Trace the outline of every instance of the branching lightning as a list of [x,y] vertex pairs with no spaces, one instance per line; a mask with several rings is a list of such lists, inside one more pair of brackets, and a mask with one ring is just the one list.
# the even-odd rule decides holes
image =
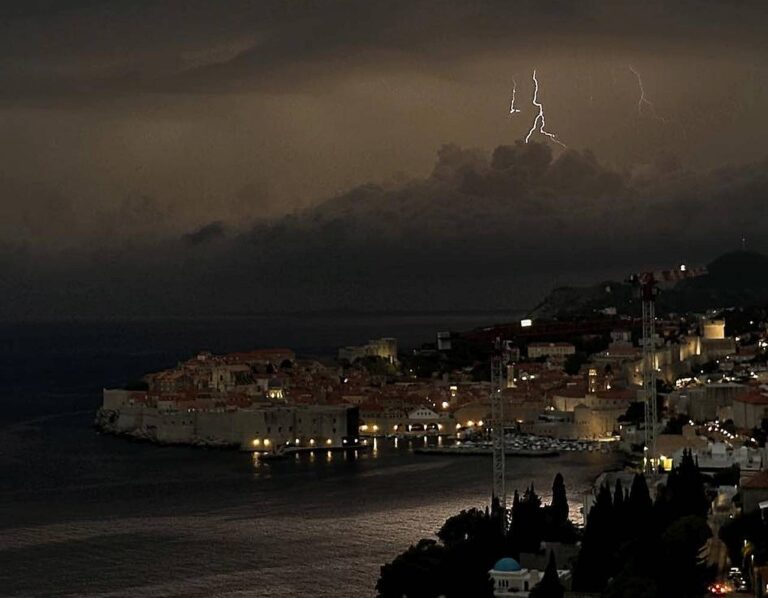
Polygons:
[[533,122],[532,126],[525,139],[525,143],[528,143],[532,135],[536,130],[540,133],[548,137],[566,149],[567,146],[558,139],[556,135],[545,130],[545,120],[543,104],[538,99],[539,86],[536,74],[536,70],[534,69],[532,74],[532,78],[534,83],[534,92],[532,102],[538,109],[538,113]]
[[628,69],[633,73],[637,80],[638,86],[640,91],[640,95],[638,99],[637,107],[638,115],[642,116],[644,112],[642,108],[646,107],[654,119],[667,124],[669,120],[661,116],[656,111],[655,106],[646,96],[643,81],[640,74],[632,65],[628,65]]
[[511,98],[510,109],[509,113],[512,114],[521,112],[515,107],[515,103],[517,86],[516,80],[513,78],[512,83],[513,81],[512,93]]

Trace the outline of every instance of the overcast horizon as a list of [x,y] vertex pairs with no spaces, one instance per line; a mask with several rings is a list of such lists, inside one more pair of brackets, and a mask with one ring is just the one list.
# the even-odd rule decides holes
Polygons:
[[[0,7],[0,131],[5,142],[0,169],[0,307],[6,317],[182,315],[311,310],[495,310],[534,305],[552,286],[595,282],[644,267],[669,268],[682,261],[700,265],[741,245],[763,252],[768,126],[766,44],[767,9],[757,0],[732,7],[716,2],[517,2],[234,2],[24,1],[11,0]],[[536,121],[535,82],[546,123]]]

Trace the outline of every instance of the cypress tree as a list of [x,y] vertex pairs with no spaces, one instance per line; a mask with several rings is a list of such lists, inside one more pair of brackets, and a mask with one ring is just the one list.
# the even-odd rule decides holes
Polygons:
[[630,536],[628,517],[628,508],[625,502],[625,494],[621,480],[617,478],[614,488],[613,497],[613,516],[614,536],[617,546],[627,540]]
[[513,553],[519,555],[520,547],[520,539],[522,531],[521,521],[522,521],[520,505],[520,498],[518,490],[515,489],[513,497],[511,512],[511,521],[508,532],[508,544],[512,549]]
[[544,575],[539,583],[533,588],[529,594],[530,598],[563,598],[564,594],[564,589],[560,582],[556,567],[554,552],[550,552],[550,557]]
[[627,504],[628,510],[628,517],[633,526],[639,528],[648,524],[651,516],[653,505],[645,478],[643,473],[635,474],[632,484]]
[[587,520],[581,549],[574,574],[574,589],[579,591],[594,592],[600,592],[605,588],[608,578],[613,574],[615,556],[614,513],[612,493],[606,482],[600,487],[594,504],[587,515]]
[[541,506],[541,500],[535,492],[534,488],[531,486],[524,491],[522,498],[515,490],[512,508],[512,520],[509,529],[509,540],[508,545],[514,548],[514,552],[538,552],[541,542],[546,531],[545,527],[544,510]]
[[568,520],[568,515],[569,511],[564,480],[561,474],[557,473],[554,479],[552,489],[552,494],[551,511],[554,525],[564,525]]
[[646,536],[655,529],[653,513],[654,513],[654,507],[646,481],[645,476],[641,473],[635,475],[630,492],[629,499],[626,506],[627,538],[637,538],[641,536]]
[[670,471],[666,485],[658,497],[655,505],[657,517],[661,524],[668,525],[677,519],[690,515],[706,518],[709,510],[709,503],[706,494],[703,478],[695,461],[691,451],[685,450],[679,464]]
[[620,479],[617,479],[614,490],[613,501],[614,506],[616,510],[622,510],[624,503],[624,493],[622,484]]
[[526,502],[538,509],[541,505],[541,501],[540,497],[536,493],[532,482],[531,485],[525,492],[523,497]]

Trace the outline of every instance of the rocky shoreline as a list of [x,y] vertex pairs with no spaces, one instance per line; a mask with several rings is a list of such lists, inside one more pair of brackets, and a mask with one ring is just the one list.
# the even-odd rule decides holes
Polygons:
[[93,426],[102,433],[141,442],[146,442],[161,446],[180,446],[223,449],[238,449],[239,445],[235,443],[212,439],[195,439],[191,441],[182,441],[176,442],[158,439],[157,435],[152,430],[142,429],[122,430],[118,428],[117,421],[120,411],[101,408],[97,410]]

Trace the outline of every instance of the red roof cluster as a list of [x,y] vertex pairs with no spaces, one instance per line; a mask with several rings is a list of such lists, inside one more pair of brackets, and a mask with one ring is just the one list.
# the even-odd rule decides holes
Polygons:
[[756,391],[753,391],[741,396],[734,397],[734,401],[757,405],[768,405],[768,396]]
[[628,389],[613,388],[609,390],[598,391],[596,394],[597,398],[609,400],[621,400],[630,402],[638,400],[636,391]]
[[768,471],[761,471],[750,478],[745,482],[742,485],[743,488],[761,489],[768,489]]

